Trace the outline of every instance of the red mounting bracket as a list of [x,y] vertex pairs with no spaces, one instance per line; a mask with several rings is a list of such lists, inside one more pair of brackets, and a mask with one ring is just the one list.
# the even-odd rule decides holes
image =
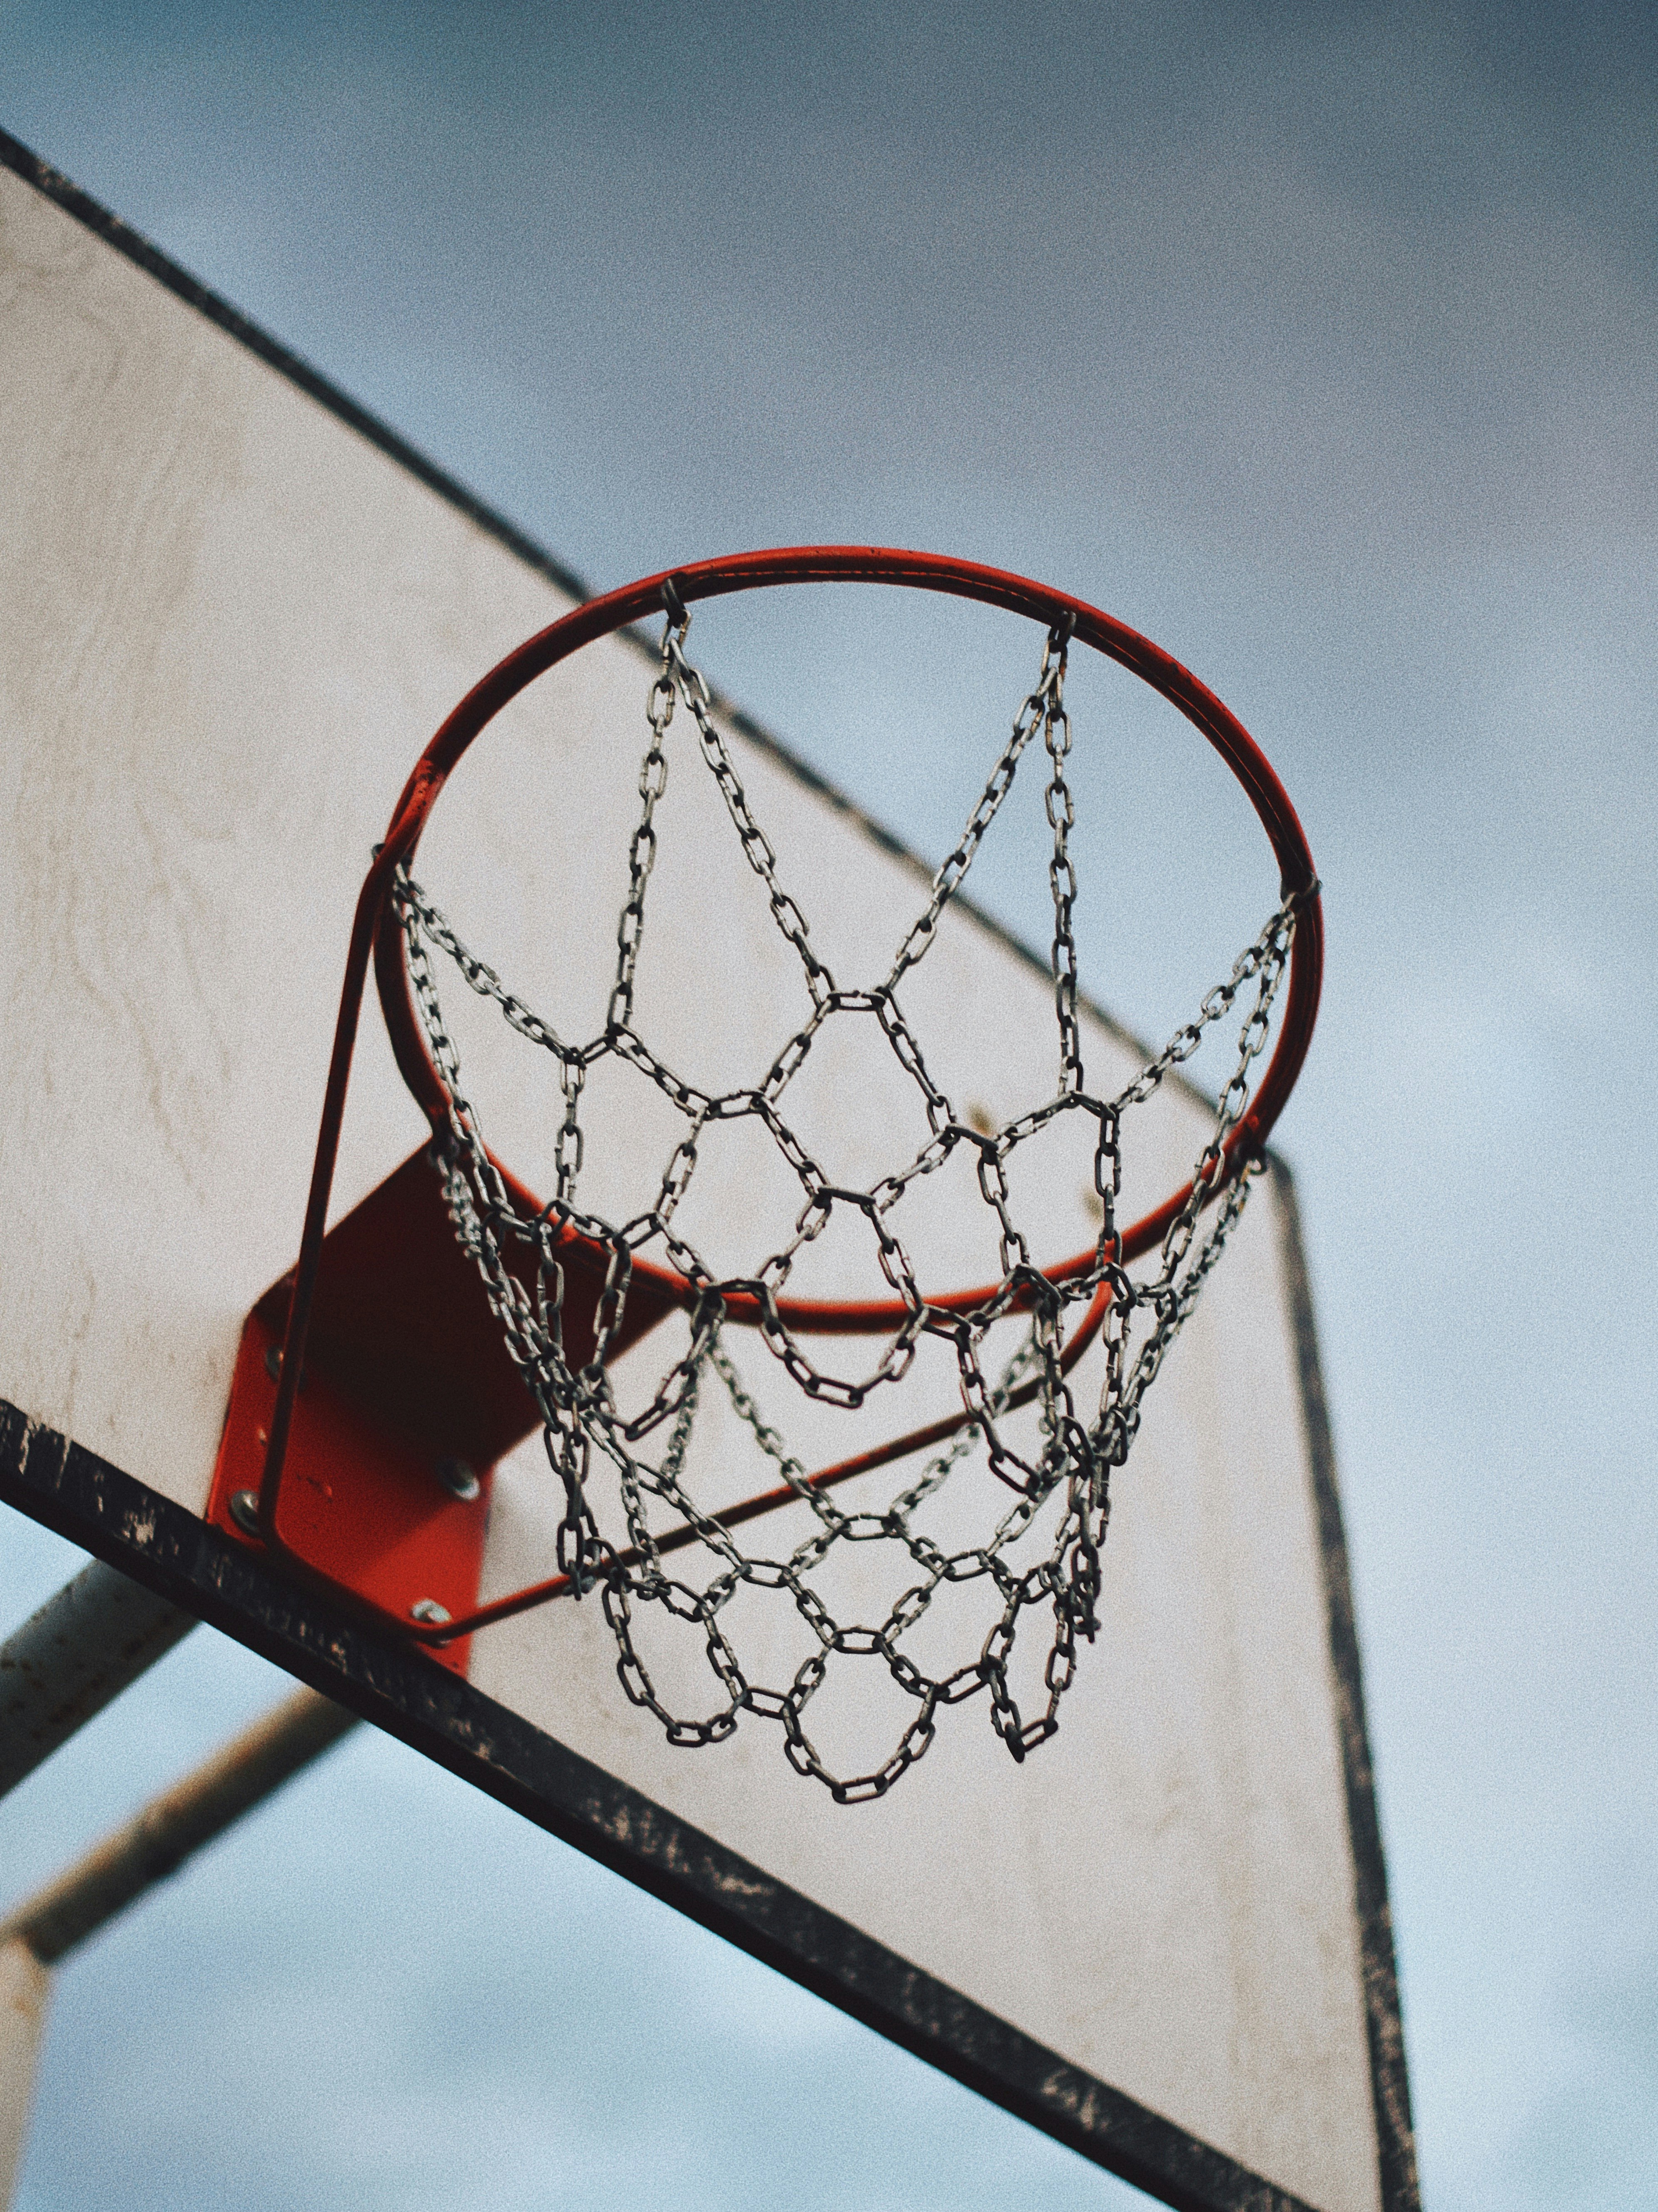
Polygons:
[[[413,1155],[328,1232],[323,1243],[303,1375],[294,1411],[276,1529],[292,1565],[399,1626],[460,1618],[477,1608],[496,1462],[540,1425],[538,1410],[507,1350],[476,1267],[459,1245],[429,1152]],[[258,1533],[257,1508],[294,1278],[292,1270],[263,1295],[245,1322],[206,1517],[252,1549],[267,1549]],[[603,1279],[582,1247],[566,1261],[565,1345],[578,1365],[590,1355],[593,1317]],[[629,1301],[619,1352],[661,1318],[663,1307],[648,1296]],[[470,1639],[460,1637],[431,1656],[464,1675]],[[508,1177],[515,1201],[533,1212],[537,1203]]]

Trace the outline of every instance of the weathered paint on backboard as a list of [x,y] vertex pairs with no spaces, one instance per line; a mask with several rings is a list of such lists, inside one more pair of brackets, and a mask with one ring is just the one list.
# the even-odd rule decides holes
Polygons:
[[[791,1772],[762,1727],[700,1753],[675,1750],[622,1697],[597,1609],[561,1605],[479,1633],[464,1682],[272,1575],[202,1521],[243,1317],[295,1255],[350,910],[365,861],[424,738],[483,668],[571,602],[570,579],[15,147],[0,174],[0,608],[6,803],[0,827],[1,1027],[12,1078],[0,1103],[0,1492],[1064,2140],[1175,2204],[1406,2212],[1416,2202],[1392,1956],[1338,1509],[1289,1182],[1275,1165],[1167,1369],[1123,1480],[1106,1559],[1105,1626],[1052,1741],[1017,1767],[971,1708],[888,1798],[849,1810]],[[607,983],[650,660],[626,637],[592,650],[491,739],[491,772],[458,775],[422,868],[506,971],[545,995]],[[730,738],[792,889],[854,971],[889,953],[925,886],[917,866],[749,726]],[[688,778],[652,896],[668,915],[732,915],[722,958],[742,989],[695,993],[680,963],[641,978],[662,1050],[753,1065],[776,1034],[781,951],[761,912],[730,903],[734,854],[709,792]],[[966,1089],[997,1122],[1020,1109],[1052,1019],[1046,971],[965,908],[942,934],[911,1018],[993,1007]],[[390,1173],[425,1133],[369,1016],[334,1194],[343,1211]],[[532,1443],[500,1471],[485,1567],[486,1594],[543,1572],[550,1526],[545,1467]],[[509,1046],[482,1029],[469,1041],[506,1157],[535,1144],[537,1097]],[[1181,1181],[1205,1126],[1201,1101],[1168,1088],[1139,1160],[1146,1200]],[[1040,1250],[1074,1250],[1077,1182],[1028,1194]],[[825,1129],[860,1172],[874,1122],[868,1098],[828,1097]],[[735,1154],[708,1169],[710,1218],[744,1221],[751,1167]],[[925,1255],[942,1281],[983,1279],[948,1217]],[[1137,1062],[1127,1040],[1090,1015],[1088,1050],[1125,1078]],[[548,882],[579,890],[558,903],[558,965],[544,942]],[[566,804],[526,806],[525,782],[548,775]]]

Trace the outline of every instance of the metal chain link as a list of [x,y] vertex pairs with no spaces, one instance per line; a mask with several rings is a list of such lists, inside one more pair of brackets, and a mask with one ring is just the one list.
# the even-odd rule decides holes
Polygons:
[[1071,743],[1070,721],[1063,703],[1063,686],[1067,664],[1067,643],[1074,619],[1050,634],[1039,693],[1043,696],[1043,728],[1052,770],[1045,797],[1045,811],[1054,840],[1050,878],[1055,919],[1051,957],[1060,1054],[1059,1093],[1081,1093],[1083,1084],[1083,1067],[1076,1009],[1077,963],[1072,919],[1078,878],[1067,845],[1075,818],[1074,806],[1064,769]]
[[618,924],[618,965],[608,1010],[607,1030],[631,1027],[637,957],[643,933],[645,890],[655,861],[657,842],[654,824],[655,808],[666,790],[667,764],[662,744],[674,712],[677,687],[665,643],[662,670],[650,690],[648,711],[652,736],[642,764],[638,783],[643,810],[631,842],[629,858],[629,890]]
[[807,921],[778,879],[775,849],[753,816],[746,793],[712,715],[710,695],[703,676],[686,659],[682,647],[691,619],[687,614],[677,626],[671,619],[666,627],[662,650],[665,674],[670,676],[697,724],[704,757],[711,769],[741,840],[745,857],[767,890],[772,916],[780,932],[799,955],[814,1004],[820,1006],[834,988],[832,978],[811,946]]
[[[570,1044],[508,989],[404,871],[393,889],[420,1020],[449,1103],[447,1141],[435,1149],[449,1213],[543,1418],[547,1461],[564,1498],[556,1553],[576,1596],[600,1589],[623,1690],[680,1746],[722,1741],[747,1714],[778,1723],[789,1763],[847,1803],[883,1795],[932,1743],[941,1711],[986,1692],[991,1723],[1015,1759],[1052,1735],[1082,1640],[1095,1636],[1112,1470],[1125,1464],[1150,1388],[1244,1209],[1259,1163],[1246,1162],[1226,1180],[1226,1143],[1242,1121],[1295,934],[1295,902],[1281,907],[1187,1024],[1112,1098],[1087,1094],[1078,1018],[1070,720],[1064,702],[1069,629],[1049,634],[1039,675],[966,824],[882,984],[870,991],[841,990],[814,948],[713,716],[708,685],[685,654],[690,616],[674,605],[647,704],[649,731],[605,1029],[587,1043]],[[674,1074],[633,1030],[634,992],[675,704],[682,702],[777,930],[802,963],[813,1010],[754,1089],[707,1095]],[[1058,1088],[1052,1098],[993,1135],[972,1128],[931,1075],[894,994],[929,948],[1039,729],[1047,753]],[[926,1334],[954,1348],[967,1423],[881,1511],[847,1512],[816,1486],[738,1372],[722,1334],[730,1298],[754,1300],[762,1342],[803,1395],[851,1410],[905,1371]],[[784,1118],[789,1087],[829,1020],[869,1012],[923,1102],[930,1139],[912,1158],[865,1192],[836,1187]],[[558,1060],[564,1106],[556,1140],[556,1197],[535,1214],[515,1205],[485,1146],[431,970],[434,949],[521,1034]],[[1124,1125],[1252,986],[1234,1066],[1151,1277],[1136,1280],[1115,1261]],[[801,1183],[804,1203],[784,1240],[746,1277],[720,1279],[673,1225],[710,1121],[755,1120]],[[778,1306],[795,1261],[842,1209],[863,1217],[904,1317],[866,1376],[824,1373],[805,1354]],[[581,1105],[588,1070],[608,1054],[641,1072],[686,1121],[650,1207],[621,1224],[582,1212]],[[1017,1149],[1066,1111],[1092,1115],[1100,1225],[1092,1267],[1059,1285],[1039,1273],[1011,1206],[1006,1167]],[[916,1180],[937,1172],[965,1145],[975,1157],[978,1189],[998,1236],[1001,1279],[967,1315],[928,1305],[889,1215]],[[784,1558],[748,1553],[694,1494],[686,1469],[710,1369],[752,1447],[812,1516],[812,1528]],[[655,1242],[695,1289],[686,1341],[643,1408],[625,1420],[616,1407],[605,1359],[624,1322],[634,1256]],[[878,1662],[912,1708],[885,1759],[850,1778],[832,1771],[808,1731],[812,1702],[834,1668],[862,1659]],[[746,1673],[721,1617],[741,1590],[777,1593],[808,1632],[808,1655],[785,1682],[766,1686]],[[875,1624],[838,1622],[810,1578],[844,1545],[885,1545],[906,1565],[899,1593]],[[995,1591],[997,1614],[978,1649],[942,1677],[926,1674],[906,1646],[942,1589],[982,1581]],[[678,1713],[659,1689],[635,1632],[654,1607],[700,1629],[715,1698],[701,1717]],[[976,1464],[1014,1493],[985,1537],[967,1549],[944,1551],[927,1530],[932,1501]],[[1064,1315],[1108,1285],[1102,1394],[1091,1426],[1078,1419],[1063,1366]],[[564,1346],[565,1249],[574,1235],[606,1259],[591,1358],[573,1368]],[[655,1529],[662,1509],[688,1533],[708,1571],[702,1586],[668,1573]],[[1034,1613],[1048,1615],[1033,1707],[1021,1707],[1011,1672],[1019,1638]],[[626,1552],[602,1534],[593,1483],[600,1466],[615,1478]],[[1025,1335],[993,1384],[984,1366],[992,1331],[1025,1315]],[[1021,1452],[1003,1431],[1014,1400],[1034,1393],[1037,1444]],[[666,1441],[654,1462],[638,1447],[666,1426]]]

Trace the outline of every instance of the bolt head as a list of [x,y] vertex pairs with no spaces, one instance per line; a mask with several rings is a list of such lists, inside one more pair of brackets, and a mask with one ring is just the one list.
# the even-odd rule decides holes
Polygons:
[[[283,1369],[283,1349],[279,1345],[272,1343],[266,1346],[264,1356],[265,1370],[271,1382],[279,1383]],[[308,1379],[307,1370],[302,1368],[299,1388],[302,1395],[305,1393]]]
[[480,1496],[481,1486],[478,1474],[469,1463],[460,1458],[446,1456],[436,1460],[435,1471],[441,1486],[456,1498],[464,1502],[472,1502]]
[[448,1609],[439,1601],[428,1598],[423,1598],[414,1602],[410,1607],[411,1618],[425,1625],[443,1625],[450,1621],[452,1616]]
[[263,1540],[263,1533],[259,1521],[259,1498],[257,1492],[250,1488],[235,1490],[231,1495],[229,1508],[231,1517],[237,1527],[245,1535],[258,1540]]

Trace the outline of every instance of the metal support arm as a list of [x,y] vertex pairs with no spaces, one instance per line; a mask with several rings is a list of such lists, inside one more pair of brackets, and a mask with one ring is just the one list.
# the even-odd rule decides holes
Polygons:
[[166,1602],[118,1570],[95,1560],[76,1575],[0,1646],[0,1797],[8,1792],[196,1626],[195,1616]]

